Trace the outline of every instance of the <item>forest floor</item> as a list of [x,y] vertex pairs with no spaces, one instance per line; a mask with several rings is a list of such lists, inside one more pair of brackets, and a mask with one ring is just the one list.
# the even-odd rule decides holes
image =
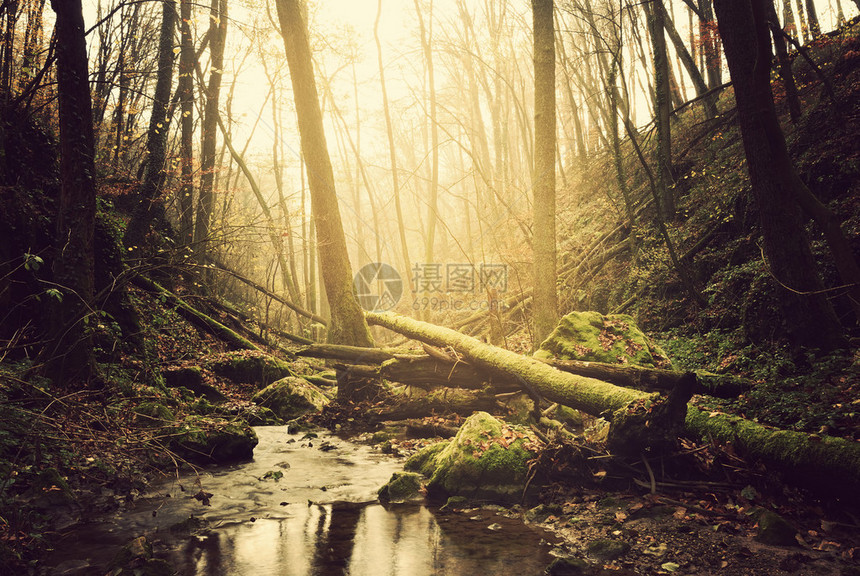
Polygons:
[[[621,461],[597,451],[585,469],[570,467],[569,444],[555,442],[544,446],[538,461],[551,475],[537,503],[502,509],[501,514],[517,516],[551,530],[559,539],[555,550],[562,556],[588,563],[556,566],[554,574],[811,574],[860,575],[860,511],[841,508],[825,496],[793,487],[794,482],[735,455],[729,445],[697,444],[684,438],[675,457],[646,463]],[[218,407],[139,383],[144,366],[139,358],[122,354],[101,366],[108,373],[103,388],[58,394],[45,382],[29,377],[26,364],[0,363],[0,442],[4,477],[0,510],[0,566],[12,566],[21,573],[40,573],[40,558],[65,527],[86,518],[93,519],[134,502],[151,480],[172,474],[181,463],[168,447],[170,428],[154,426],[134,414],[132,407],[156,396],[169,405],[177,420],[200,411],[232,417],[246,409],[258,385],[238,382],[207,372],[204,380],[228,399]],[[224,344],[181,319],[158,299],[139,291],[136,296],[150,322],[148,327],[159,365],[201,365],[227,351]],[[307,418],[309,422],[322,422],[386,453],[405,457],[438,439],[373,434],[381,426],[367,427],[360,418],[366,404]],[[762,542],[761,511],[775,512],[787,523],[776,529],[773,543]],[[804,397],[803,412],[827,412],[831,405],[810,394]],[[427,423],[455,427],[469,414],[427,417]],[[843,360],[841,370],[830,374],[834,379],[856,379],[856,363]],[[326,367],[300,359],[291,364],[297,372],[322,371]],[[500,510],[491,506],[478,513],[472,507],[451,512],[478,517]],[[385,423],[386,430],[403,430],[394,423]],[[850,435],[857,431],[839,428]]]

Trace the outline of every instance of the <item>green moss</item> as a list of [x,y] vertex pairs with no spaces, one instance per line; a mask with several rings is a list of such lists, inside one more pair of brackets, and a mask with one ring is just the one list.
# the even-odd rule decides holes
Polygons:
[[175,416],[171,410],[159,402],[143,402],[133,409],[137,421],[142,424],[152,426],[157,426],[171,423],[175,420]]
[[422,488],[422,475],[415,473],[405,472],[407,473],[394,473],[388,483],[379,489],[377,493],[380,501],[384,503],[401,503],[410,501],[423,499]]
[[522,430],[508,427],[502,422],[484,412],[476,412],[463,424],[455,438],[433,451],[414,457],[408,464],[410,469],[418,470],[431,476],[427,486],[429,495],[436,497],[445,497],[458,494],[474,498],[508,501],[519,499],[524,489],[528,471],[528,463],[534,456],[524,447],[525,439],[517,436],[525,435]]
[[273,356],[258,351],[244,350],[235,352],[224,353],[210,360],[207,367],[218,375],[239,383],[245,383],[256,384],[262,388],[278,380],[295,375],[291,369],[290,364]]
[[563,317],[556,328],[540,346],[534,357],[546,359],[550,358],[630,364],[653,367],[668,365],[668,359],[647,337],[638,327],[632,317],[622,314],[604,316],[597,312],[572,312]]
[[439,454],[447,448],[451,441],[445,440],[425,448],[408,458],[404,465],[404,470],[420,472],[426,477],[430,477],[436,470],[436,460]]
[[189,416],[178,428],[171,441],[172,448],[189,461],[200,463],[228,463],[247,460],[253,457],[253,450],[258,442],[257,436],[251,427],[243,420],[230,421],[199,416]]
[[318,388],[302,378],[296,377],[287,377],[271,384],[253,396],[252,401],[260,406],[268,408],[276,415],[286,421],[308,413],[322,410],[331,400]]
[[860,443],[838,438],[770,428],[743,418],[715,412],[708,412],[692,406],[687,411],[685,424],[688,431],[698,437],[729,443],[742,455],[765,462],[777,470],[787,473],[797,482],[830,490],[833,497],[843,497],[848,501],[855,501],[860,490]]

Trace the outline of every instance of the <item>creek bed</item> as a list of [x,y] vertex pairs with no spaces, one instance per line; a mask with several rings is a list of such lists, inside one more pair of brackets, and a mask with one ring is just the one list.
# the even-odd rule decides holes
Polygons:
[[[181,576],[297,575],[410,576],[490,574],[524,576],[541,574],[552,559],[550,553],[552,536],[490,509],[478,509],[465,513],[445,513],[419,504],[382,507],[376,500],[376,490],[402,467],[402,460],[323,432],[314,438],[301,434],[289,434],[286,427],[256,427],[260,442],[250,463],[213,468],[154,484],[149,492],[129,507],[92,523],[67,528],[51,560],[50,574],[101,574],[118,547],[143,534],[154,543],[157,556],[167,559]],[[209,507],[193,497],[202,491],[211,494]]]

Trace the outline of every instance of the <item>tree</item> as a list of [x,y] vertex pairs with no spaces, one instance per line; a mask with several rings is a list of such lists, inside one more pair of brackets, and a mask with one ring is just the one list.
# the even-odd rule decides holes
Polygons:
[[94,260],[93,243],[95,216],[95,187],[94,142],[92,126],[92,107],[89,89],[87,53],[81,0],[52,0],[51,4],[56,16],[55,30],[57,46],[57,77],[59,97],[60,161],[60,193],[57,211],[53,280],[62,292],[62,303],[56,303],[51,315],[53,344],[48,347],[49,373],[56,382],[63,383],[75,379],[87,380],[91,375],[94,364],[90,339],[83,317],[91,307],[94,295]]
[[823,293],[796,202],[791,192],[799,180],[788,155],[785,140],[776,115],[770,83],[770,66],[762,66],[758,63],[771,61],[771,53],[766,0],[718,0],[715,5],[721,35],[734,89],[739,121],[753,193],[757,203],[765,253],[770,271],[780,286],[780,302],[790,335],[796,343],[830,350],[842,344],[842,332],[834,312]]
[[216,137],[218,129],[218,111],[221,81],[223,75],[224,53],[227,25],[227,0],[211,0],[209,38],[211,59],[209,81],[205,91],[206,99],[202,123],[201,166],[201,177],[193,239],[196,249],[202,253],[206,251],[205,244],[209,239],[214,207],[214,185],[216,150]]
[[555,45],[553,9],[553,0],[532,0],[534,27],[535,137],[534,159],[533,208],[534,298],[533,302],[534,336],[535,346],[543,341],[555,327],[558,317],[556,283],[556,267],[555,210],[556,206],[555,189],[556,126],[555,93]]
[[196,58],[190,24],[192,14],[191,0],[180,0],[180,25],[181,41],[178,84],[177,88],[180,104],[180,132],[181,185],[179,193],[180,227],[180,240],[183,246],[190,246],[193,239],[193,193],[194,187],[193,164],[194,103],[193,88],[194,71]]
[[656,170],[659,199],[658,210],[662,219],[667,222],[674,219],[676,210],[675,205],[671,149],[671,131],[670,120],[671,112],[670,77],[669,62],[664,30],[665,11],[661,0],[651,0],[652,4],[644,3],[652,40],[655,84],[655,119],[657,138],[657,166]]
[[395,205],[403,266],[403,270],[407,271],[410,287],[412,281],[409,272],[411,265],[406,237],[406,230],[401,203],[397,156],[385,77],[385,73],[382,55],[382,49],[379,34],[379,24],[382,13],[382,0],[378,0],[377,15],[374,24],[374,38],[376,47],[379,72],[380,84],[385,121],[392,175],[393,196]]
[[170,119],[168,115],[169,102],[173,76],[173,34],[177,17],[175,1],[163,0],[162,5],[163,12],[159,43],[158,70],[149,127],[147,135],[147,147],[148,155],[144,179],[141,185],[138,203],[135,208],[124,236],[124,244],[134,253],[142,244],[153,219],[157,214],[158,198],[164,179],[164,167]]
[[299,0],[277,0],[276,4],[294,95],[300,135],[302,153],[306,161],[313,216],[315,221],[323,283],[331,308],[331,321],[327,339],[330,343],[372,347],[373,342],[363,314],[356,299],[352,279],[352,274],[336,192],[333,171],[327,147],[310,49],[306,22],[303,18]]

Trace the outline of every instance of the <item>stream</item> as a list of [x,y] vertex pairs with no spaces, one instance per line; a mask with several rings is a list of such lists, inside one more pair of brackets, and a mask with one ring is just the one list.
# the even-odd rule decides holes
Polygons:
[[[155,544],[156,555],[169,561],[180,576],[303,576],[307,575],[396,576],[462,575],[483,574],[527,576],[541,574],[550,562],[551,535],[484,507],[461,513],[444,513],[421,504],[380,506],[375,493],[402,465],[402,460],[323,432],[312,438],[302,434],[289,434],[284,426],[254,428],[260,440],[251,462],[213,468],[156,483],[131,505],[93,523],[81,524],[66,529],[51,559],[50,575],[102,574],[119,547],[142,534]],[[211,494],[208,507],[201,501],[202,491]]]

